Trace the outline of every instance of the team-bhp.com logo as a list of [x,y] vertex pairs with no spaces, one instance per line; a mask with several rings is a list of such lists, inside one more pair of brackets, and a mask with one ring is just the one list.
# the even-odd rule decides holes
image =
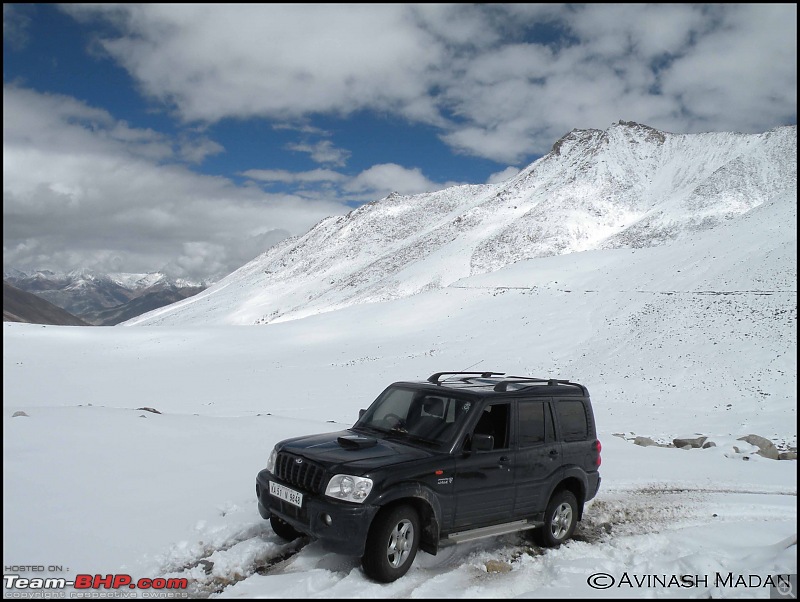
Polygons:
[[142,578],[135,580],[128,574],[117,574],[99,575],[79,574],[75,576],[74,580],[68,580],[64,578],[45,577],[22,577],[17,574],[4,574],[3,578],[5,588],[10,589],[30,591],[53,590],[59,590],[71,587],[77,590],[97,590],[101,589],[112,590],[126,589],[151,590],[185,590],[188,586],[188,580],[184,578]]

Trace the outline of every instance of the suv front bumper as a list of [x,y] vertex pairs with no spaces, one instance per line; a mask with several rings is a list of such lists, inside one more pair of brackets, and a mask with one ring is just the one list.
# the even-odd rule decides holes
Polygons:
[[[274,515],[286,522],[298,531],[319,540],[327,550],[345,555],[362,556],[370,526],[380,507],[364,504],[355,504],[337,501],[326,497],[303,491],[304,497],[302,507],[298,508],[274,496],[269,493],[269,482],[273,481],[296,490],[296,487],[281,481],[265,469],[258,473],[256,481],[256,490],[259,512],[263,518],[267,519]],[[329,517],[331,521],[325,520],[325,516]]]

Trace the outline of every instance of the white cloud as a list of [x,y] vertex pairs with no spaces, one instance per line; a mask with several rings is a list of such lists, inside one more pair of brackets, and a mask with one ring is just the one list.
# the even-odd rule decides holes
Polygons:
[[448,44],[459,46],[467,45],[486,46],[496,43],[502,35],[494,27],[487,27],[487,19],[495,9],[486,6],[459,4],[419,4],[409,5],[409,14],[407,18],[414,19],[418,27],[433,34],[437,40],[441,40]]
[[[754,132],[797,121],[797,5],[695,5],[689,4],[595,5],[72,5],[62,7],[78,19],[105,18],[111,25],[100,45],[133,75],[141,91],[199,129],[175,139],[150,129],[138,128],[73,98],[43,94],[4,85],[4,262],[43,268],[45,259],[69,267],[98,267],[121,262],[134,272],[172,261],[186,269],[237,268],[252,250],[238,248],[234,241],[259,240],[268,232],[301,233],[320,218],[345,211],[344,201],[372,200],[393,191],[409,194],[440,189],[453,183],[430,180],[421,169],[386,162],[351,175],[335,170],[346,165],[351,151],[335,146],[331,133],[312,122],[319,115],[345,116],[364,110],[432,125],[453,150],[516,166],[550,150],[554,141],[573,128],[605,128],[620,119],[637,121],[672,132],[727,130]],[[301,172],[267,169],[244,172],[252,180],[240,188],[224,178],[199,176],[185,167],[225,150],[202,133],[203,126],[224,119],[271,118],[275,129],[296,129],[303,137],[287,149],[306,154],[323,168]],[[24,7],[4,5],[4,41],[24,45],[27,23]],[[297,188],[295,194],[269,194],[260,188],[265,181]],[[66,254],[67,241],[81,240],[83,246]],[[512,173],[511,168],[492,174],[490,182]]]
[[202,136],[192,139],[185,138],[181,141],[178,148],[178,155],[185,161],[195,164],[200,164],[208,157],[218,154],[224,151],[224,147],[212,140]]
[[[374,200],[393,191],[408,194],[442,189],[456,182],[434,182],[419,169],[380,163],[352,176],[323,168],[300,172],[274,169],[254,169],[241,173],[251,181],[241,188],[225,178],[197,175],[179,162],[222,150],[216,143],[201,136],[195,141],[195,157],[186,157],[193,144],[182,138],[176,142],[151,130],[133,128],[108,114],[69,97],[41,94],[14,86],[4,86],[3,176],[4,264],[18,268],[67,270],[82,267],[105,271],[138,272],[165,269],[174,275],[200,278],[231,272],[288,235],[301,234],[322,218],[349,211],[348,202]],[[296,192],[275,194],[263,191],[257,183],[282,184]]]
[[318,169],[302,172],[291,172],[287,170],[282,170],[252,169],[241,173],[241,175],[260,181],[269,182],[294,183],[325,182],[340,182],[346,179],[346,175],[327,169]]
[[491,174],[487,180],[487,184],[495,184],[505,182],[519,173],[520,169],[510,166],[505,169],[499,172]]
[[[133,75],[146,93],[174,108],[187,121],[213,122],[226,118],[268,117],[283,122],[302,122],[317,114],[348,115],[360,110],[374,110],[437,126],[444,141],[460,152],[515,164],[548,150],[554,140],[575,127],[604,128],[618,119],[633,120],[673,132],[720,130],[756,132],[796,120],[796,5],[765,4],[703,5],[682,4],[596,5],[233,5],[138,5],[67,5],[65,9],[79,18],[102,15],[118,26],[118,34],[103,41],[105,49]],[[325,152],[339,150],[321,143],[296,146],[323,165],[342,166],[347,157]]]
[[692,38],[704,32],[715,21],[715,8],[689,4],[589,4],[576,11],[570,20],[570,28],[578,35],[582,45],[606,59],[620,58],[634,56],[645,64],[666,54],[676,55],[687,50]]
[[787,5],[737,5],[737,10],[725,12],[723,20],[719,27],[697,41],[692,52],[679,57],[664,78],[664,92],[680,99],[685,106],[692,108],[692,116],[695,126],[712,129],[727,128],[749,132],[762,127],[765,117],[784,122],[797,115],[797,4]]
[[18,4],[7,4],[3,3],[3,33],[4,43],[8,43],[13,49],[18,50],[23,48],[28,45],[29,37],[30,17],[26,14],[29,8]]
[[312,144],[305,143],[289,144],[286,148],[293,151],[309,153],[311,159],[317,163],[339,167],[344,166],[352,153],[346,149],[336,148],[330,140],[322,140]]
[[191,5],[69,6],[65,9],[77,16],[105,15],[122,28],[124,35],[104,41],[104,47],[140,81],[145,91],[155,98],[174,104],[186,120],[215,121],[233,115],[241,117],[262,116],[284,119],[301,117],[311,112],[334,112],[344,114],[363,108],[382,108],[388,104],[401,107],[425,96],[425,71],[443,50],[430,35],[413,23],[404,5],[365,5],[353,7],[319,5]]
[[320,136],[330,136],[331,132],[306,123],[297,124],[287,123],[277,123],[272,126],[274,130],[292,130],[300,132],[304,134],[308,134]]
[[370,196],[384,196],[389,193],[396,192],[403,194],[411,194],[435,191],[454,184],[455,183],[436,183],[425,177],[419,168],[406,168],[393,163],[375,165],[362,172],[345,184],[344,189],[349,192],[360,194],[366,193]]
[[337,199],[342,202],[351,201],[371,201],[393,192],[404,194],[412,194],[434,191],[462,183],[458,182],[436,182],[425,176],[420,168],[408,168],[392,163],[374,165],[354,175],[347,175],[332,170],[318,169],[301,172],[293,172],[286,170],[255,169],[242,172],[243,176],[259,182],[276,183],[301,186],[296,192],[306,198],[320,198]]
[[162,267],[161,271],[173,276],[181,276],[195,274],[227,273],[231,271],[230,258],[237,258],[240,263],[237,268],[253,259],[274,245],[291,235],[286,230],[276,229],[244,238],[227,241],[223,244],[206,241],[190,241],[182,243],[180,255]]
[[[84,266],[102,271],[151,271],[170,263],[178,275],[201,277],[230,272],[266,249],[257,245],[270,244],[289,234],[301,234],[320,219],[350,209],[334,199],[311,201],[292,194],[267,194],[256,187],[238,187],[224,178],[204,176],[191,172],[178,162],[182,149],[167,138],[148,130],[134,129],[105,113],[67,97],[41,94],[11,86],[4,86],[3,137],[3,211],[4,265],[22,268],[71,269]],[[216,144],[207,140],[206,146],[213,151]]]

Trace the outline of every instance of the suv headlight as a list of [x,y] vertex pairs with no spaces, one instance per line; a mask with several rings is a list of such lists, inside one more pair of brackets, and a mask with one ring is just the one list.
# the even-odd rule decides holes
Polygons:
[[266,468],[269,472],[274,474],[274,469],[276,461],[277,456],[277,452],[274,447],[267,462]]
[[358,503],[362,503],[368,496],[373,486],[373,481],[368,478],[341,474],[333,477],[329,482],[324,495],[337,499]]

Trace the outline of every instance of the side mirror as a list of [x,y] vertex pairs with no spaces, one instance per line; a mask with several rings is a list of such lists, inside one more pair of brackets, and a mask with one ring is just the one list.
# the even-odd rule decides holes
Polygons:
[[474,451],[491,451],[494,446],[494,437],[491,435],[475,433],[472,437],[471,442],[471,449]]
[[366,409],[360,409],[359,412],[359,419],[363,417],[363,416],[366,412]]

